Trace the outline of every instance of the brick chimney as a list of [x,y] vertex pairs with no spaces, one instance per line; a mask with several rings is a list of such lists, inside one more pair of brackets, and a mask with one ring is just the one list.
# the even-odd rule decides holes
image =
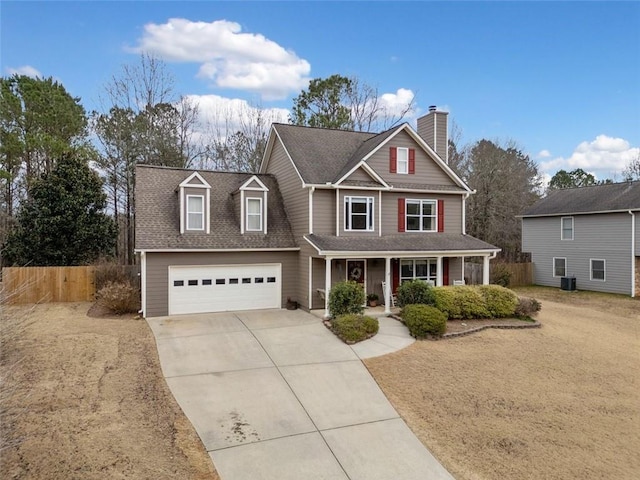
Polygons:
[[448,112],[438,111],[436,105],[429,106],[429,113],[426,115],[417,119],[417,132],[434,151],[439,155],[441,159],[448,163],[448,133],[447,120]]

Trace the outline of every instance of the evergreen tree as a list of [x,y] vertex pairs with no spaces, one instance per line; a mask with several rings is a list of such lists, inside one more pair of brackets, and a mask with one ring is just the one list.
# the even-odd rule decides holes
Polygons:
[[30,187],[28,198],[22,203],[17,216],[17,225],[10,233],[3,250],[4,263],[26,266],[61,266],[89,264],[100,256],[113,254],[117,232],[113,220],[103,212],[106,206],[106,196],[103,190],[103,183],[98,174],[91,169],[88,164],[86,151],[76,150],[60,157],[52,171],[35,180]]

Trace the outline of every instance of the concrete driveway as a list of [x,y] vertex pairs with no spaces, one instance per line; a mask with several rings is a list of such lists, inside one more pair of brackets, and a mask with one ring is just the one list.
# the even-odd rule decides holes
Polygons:
[[353,480],[400,479],[404,480],[449,479],[453,478],[415,437],[386,398],[360,360],[402,348],[413,341],[404,327],[392,319],[380,318],[381,330],[376,337],[351,347],[338,340],[317,318],[303,311],[269,310],[260,311],[191,315],[147,319],[156,339],[163,373],[173,394],[198,433],[223,480],[349,479]]

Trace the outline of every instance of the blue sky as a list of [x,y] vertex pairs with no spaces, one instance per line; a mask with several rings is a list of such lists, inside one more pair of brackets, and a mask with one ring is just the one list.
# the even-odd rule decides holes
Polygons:
[[145,49],[164,59],[176,77],[176,90],[203,103],[201,111],[250,101],[272,109],[290,109],[293,99],[310,79],[337,73],[357,77],[386,93],[389,105],[401,102],[405,95],[416,94],[417,109],[411,122],[433,104],[448,110],[467,143],[482,138],[516,141],[549,176],[559,169],[584,168],[602,178],[614,176],[626,163],[640,155],[640,2],[173,2],[27,2],[3,1],[0,5],[0,70],[4,76],[19,71],[58,78],[74,96],[80,96],[87,111],[97,109],[105,83],[126,63],[136,62],[138,52]]

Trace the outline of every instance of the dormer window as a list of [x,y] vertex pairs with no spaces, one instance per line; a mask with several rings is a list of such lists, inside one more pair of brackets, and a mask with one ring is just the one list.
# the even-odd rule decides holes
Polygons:
[[240,228],[242,234],[249,233],[253,234],[258,233],[267,234],[267,215],[268,195],[269,189],[258,176],[253,175],[241,185],[236,193],[239,193],[240,209]]
[[262,206],[262,198],[246,198],[246,221],[247,231],[257,231],[259,232],[263,230],[262,213],[263,213]]
[[201,231],[204,230],[204,196],[200,195],[187,195],[187,230],[197,230]]
[[187,232],[199,232],[210,233],[210,191],[211,187],[198,172],[194,172],[179,184],[180,228],[181,235]]

